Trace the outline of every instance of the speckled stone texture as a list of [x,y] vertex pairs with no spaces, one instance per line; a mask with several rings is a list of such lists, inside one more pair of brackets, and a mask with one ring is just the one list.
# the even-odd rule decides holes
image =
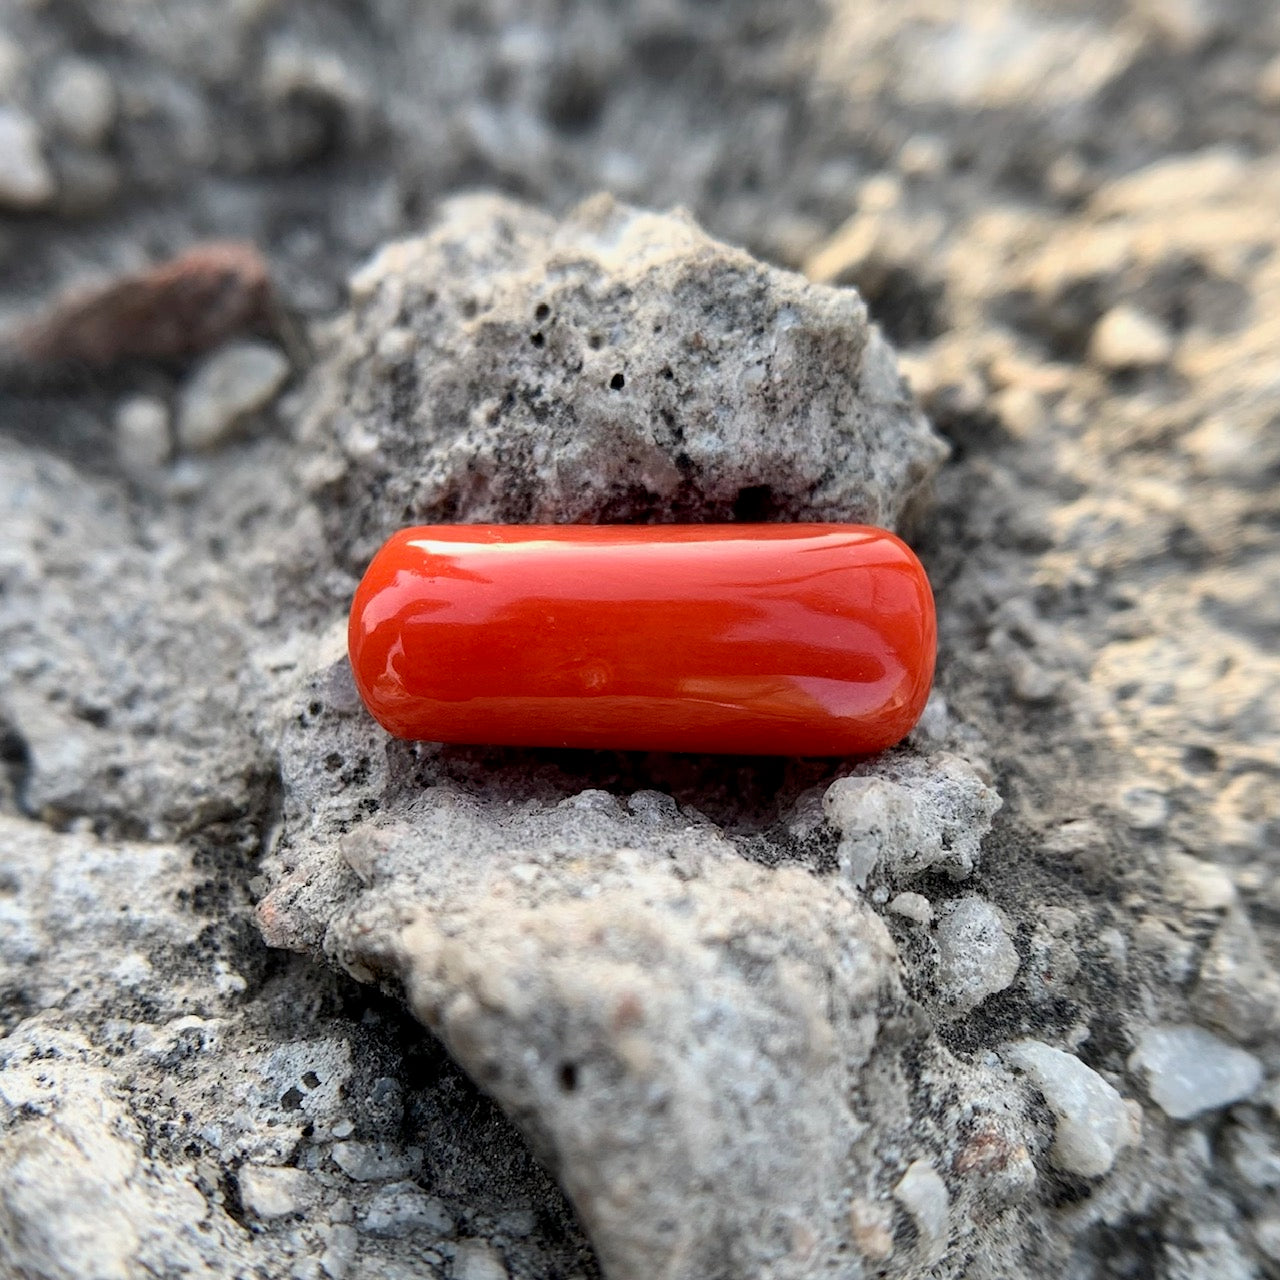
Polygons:
[[406,523],[442,521],[529,523],[701,519],[842,519],[895,527],[919,504],[945,449],[909,399],[891,352],[854,291],[819,288],[710,239],[688,217],[642,213],[600,196],[558,221],[519,204],[490,197],[464,197],[447,203],[430,235],[388,245],[353,277],[350,315],[337,325],[303,435],[318,444],[306,473],[336,545],[361,568],[392,529]]
[[[138,5],[0,3],[0,804],[0,1271],[59,1280],[151,1274],[310,1280],[629,1280],[636,1276],[1268,1280],[1280,1271],[1280,807],[1278,470],[1280,11],[1268,0],[930,3],[926,0],[593,4],[292,0]],[[530,517],[903,517],[936,587],[941,639],[937,693],[912,739],[880,761],[814,762],[447,749],[390,743],[359,709],[342,658],[342,618],[364,555],[404,518]],[[141,361],[91,374],[19,361],[6,335],[59,294],[144,268],[211,238],[260,248],[292,325],[269,337],[292,363],[286,383],[230,379],[226,427],[199,451],[179,431],[199,365]]]

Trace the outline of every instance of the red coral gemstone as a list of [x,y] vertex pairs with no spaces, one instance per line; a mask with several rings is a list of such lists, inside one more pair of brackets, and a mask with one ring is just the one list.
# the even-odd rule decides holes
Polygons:
[[398,737],[452,743],[789,755],[849,755],[876,752],[901,740],[919,719],[930,689],[935,659],[936,627],[931,591],[922,566],[906,544],[885,530],[853,524],[653,526],[426,526],[398,531],[376,555],[355,594],[349,621],[349,653],[359,692],[377,721]]

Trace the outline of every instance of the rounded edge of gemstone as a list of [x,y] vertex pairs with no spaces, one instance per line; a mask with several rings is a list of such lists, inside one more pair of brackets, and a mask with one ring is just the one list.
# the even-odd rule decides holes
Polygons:
[[[837,742],[832,734],[814,750],[790,751],[785,754],[836,757],[869,756],[897,745],[911,732],[923,714],[932,689],[937,659],[937,629],[936,608],[929,578],[915,551],[893,532],[878,527],[831,524],[828,529],[857,528],[871,532],[900,552],[918,594],[917,628],[912,647],[917,660],[912,681],[896,707],[885,711],[875,733],[867,725],[849,726],[849,739]],[[471,526],[410,526],[394,532],[374,555],[354,594],[348,617],[348,655],[358,694],[370,714],[390,735],[407,740],[437,740],[420,734],[411,700],[394,677],[381,680],[370,676],[366,659],[369,628],[365,624],[367,609],[386,591],[395,589],[400,547],[427,534],[473,527]],[[475,530],[511,535],[522,527],[477,525]],[[596,526],[562,526],[567,529],[585,530]],[[748,533],[751,526],[732,526]],[[653,526],[660,530],[679,526]],[[628,749],[621,741],[615,749]],[[726,746],[720,753],[734,753]],[[472,745],[484,745],[478,737]],[[680,751],[679,745],[664,749]],[[536,526],[543,533],[549,526]]]

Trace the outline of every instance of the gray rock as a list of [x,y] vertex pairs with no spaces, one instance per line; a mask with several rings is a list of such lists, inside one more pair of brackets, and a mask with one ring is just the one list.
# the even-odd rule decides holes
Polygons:
[[52,123],[70,139],[85,147],[98,147],[105,141],[115,121],[118,103],[115,87],[109,75],[103,68],[88,60],[73,57],[62,60],[53,68],[45,89],[45,106]]
[[1201,961],[1197,982],[1192,995],[1192,1005],[1199,1017],[1234,1039],[1248,1043],[1263,1039],[1280,1027],[1280,974],[1270,962],[1247,914],[1237,908],[1229,913],[1218,928]]
[[48,204],[56,193],[55,179],[42,153],[40,132],[36,122],[16,107],[0,106],[0,208],[19,211],[31,211]]
[[1120,1150],[1137,1142],[1141,1134],[1140,1111],[1127,1104],[1118,1091],[1077,1057],[1035,1040],[1020,1040],[1001,1053],[1006,1061],[1026,1072],[1057,1118],[1052,1158],[1059,1168],[1081,1177],[1098,1178],[1111,1171]]
[[[886,913],[900,988],[847,1102],[859,1121],[838,1192],[844,1251],[796,1225],[786,1238],[813,1274],[922,1276],[921,1231],[893,1190],[917,1161],[933,1168],[949,1199],[937,1280],[1148,1275],[1154,1280],[1253,1280],[1280,1260],[1273,1164],[1277,1080],[1231,1110],[1174,1120],[1150,1105],[1145,1138],[1086,1188],[1053,1163],[1059,1120],[996,1056],[1009,1036],[1041,1035],[1119,1080],[1126,1028],[1199,1024],[1245,1047],[1274,1074],[1280,1042],[1267,1002],[1278,920],[1277,627],[1275,337],[1280,321],[1274,97],[1275,6],[1255,2],[1104,5],[696,4],[426,6],[371,0],[360,23],[341,0],[287,5],[181,0],[169,22],[144,5],[6,4],[0,26],[0,97],[38,125],[53,198],[0,229],[6,318],[86,273],[129,269],[208,234],[245,236],[264,248],[288,308],[354,333],[342,283],[352,264],[466,187],[499,186],[553,212],[604,186],[649,207],[688,206],[716,238],[856,284],[953,452],[921,543],[939,599],[939,695],[910,744],[918,780],[868,773],[921,792],[940,753],[966,760],[1005,806],[981,845],[975,890],[999,905],[1024,959],[1013,985],[960,1019],[940,1010],[935,931],[887,910],[901,889],[945,903],[949,859],[895,883],[891,841],[868,876],[865,905],[837,873],[839,832],[821,819],[831,765],[412,749],[371,734],[340,675],[342,615],[361,556],[395,523],[448,508],[383,503],[378,476],[431,480],[413,449],[350,467],[338,437],[359,457],[434,398],[367,368],[368,413],[335,367],[329,417],[310,446],[291,398],[275,405],[281,432],[182,462],[157,485],[132,483],[109,459],[110,402],[128,389],[168,398],[169,369],[26,389],[31,370],[3,368],[0,468],[0,808],[30,835],[0,845],[0,1020],[13,1032],[1,1076],[47,1079],[39,1114],[0,1107],[1,1266],[34,1275],[131,1274],[399,1280],[452,1271],[455,1242],[360,1230],[385,1182],[356,1182],[328,1157],[335,1140],[405,1145],[390,1124],[400,1102],[436,1195],[468,1208],[467,1235],[500,1251],[512,1276],[595,1277],[598,1267],[562,1200],[499,1113],[394,1004],[303,959],[265,953],[249,930],[248,893],[268,895],[272,935],[401,991],[397,970],[371,971],[344,939],[362,909],[432,900],[395,839],[379,880],[379,821],[419,835],[428,862],[440,787],[476,808],[441,818],[451,840],[480,849],[473,907],[507,882],[502,842],[601,867],[614,849],[703,856],[811,874],[823,894]],[[581,391],[564,377],[552,402],[512,403],[492,432],[445,424],[461,513],[504,503],[533,465],[534,427],[511,435],[528,455],[495,460],[503,421],[544,411],[564,441]],[[813,510],[809,456],[799,482],[733,479],[712,505],[581,494],[577,510],[649,519]],[[76,142],[48,109],[49,72],[87,49],[120,86],[109,148]],[[1089,353],[1101,318],[1128,305],[1173,335],[1168,361],[1108,373]],[[271,1164],[309,1176],[299,1213],[260,1221],[237,1207],[238,1172]],[[391,369],[437,338],[423,298],[366,336]],[[470,385],[505,404],[507,357],[477,307],[468,341],[490,353],[494,390],[464,361]],[[682,355],[670,390],[706,410],[714,390]],[[434,378],[467,352],[461,329],[442,315]],[[603,790],[616,798],[616,825],[574,845]],[[834,364],[799,394],[821,404],[851,380]],[[128,911],[102,876],[118,850]],[[536,329],[502,308],[528,358]],[[711,432],[748,459],[735,421]],[[505,1230],[508,1211],[531,1213],[526,1236]],[[789,417],[767,423],[785,460]],[[325,503],[323,515],[299,497],[299,475]],[[750,1257],[744,1274],[772,1275],[771,1258]],[[570,475],[546,510],[576,497]],[[520,365],[520,394],[542,385]]]
[[1255,1056],[1195,1025],[1152,1026],[1142,1033],[1129,1060],[1130,1071],[1145,1077],[1146,1088],[1154,1101],[1170,1117],[1183,1120],[1245,1100],[1257,1090],[1263,1079],[1263,1066]]
[[0,814],[0,847],[4,852],[5,895],[0,900],[0,973],[11,982],[21,973],[26,1011],[92,1006],[106,995],[128,991],[152,1005],[155,1016],[179,1017],[191,995],[176,964],[166,980],[154,970],[195,947],[205,923],[192,914],[146,908],[161,886],[166,901],[179,894],[190,894],[198,882],[188,854],[172,846],[121,842],[101,843],[91,838],[57,839],[39,826]]
[[114,424],[117,456],[123,468],[132,475],[145,478],[153,475],[168,460],[172,447],[169,410],[162,400],[146,396],[134,396],[120,404],[116,411]]
[[[639,1276],[659,1261],[676,1275],[702,1275],[725,1250],[736,1271],[754,1258],[771,1257],[779,1275],[804,1274],[807,1256],[796,1256],[789,1223],[805,1222],[817,1256],[832,1256],[842,1236],[836,1189],[848,1175],[845,1152],[856,1127],[844,1101],[872,1048],[881,1000],[893,990],[889,944],[873,915],[847,906],[801,873],[764,873],[743,863],[689,854],[673,875],[667,859],[616,850],[573,876],[543,862],[527,890],[504,875],[470,908],[463,900],[439,901],[405,930],[386,959],[403,967],[414,1008],[513,1113],[529,1117],[530,1131],[568,1187],[611,1275]],[[818,960],[837,947],[839,988],[828,988]],[[354,922],[349,938],[366,948],[372,937],[368,917]],[[714,1038],[706,1033],[707,1012],[718,1010]],[[827,1007],[848,1011],[829,1022]],[[813,1210],[829,1204],[825,1222]]]
[[452,1268],[452,1280],[507,1280],[509,1272],[499,1253],[487,1243],[481,1240],[460,1242],[454,1257]]
[[145,1132],[122,1103],[110,1071],[95,1063],[92,1046],[78,1035],[32,1022],[0,1044],[0,1245],[14,1274],[61,1280],[92,1276],[118,1280],[176,1265],[193,1274],[215,1274],[221,1252],[235,1253],[236,1225],[223,1213],[209,1218],[205,1201],[190,1179],[190,1169],[166,1167],[147,1156]]
[[917,893],[907,892],[898,894],[888,902],[888,911],[919,925],[927,925],[932,923],[934,916],[932,905],[927,898]]
[[401,1150],[389,1144],[354,1141],[339,1141],[334,1144],[331,1152],[333,1160],[348,1176],[360,1182],[402,1179],[408,1174],[415,1172],[421,1160],[421,1151],[413,1148]]
[[[170,845],[99,839],[87,832],[59,834],[28,820],[0,814],[0,1011],[0,1256],[17,1274],[64,1279],[176,1272],[210,1278],[283,1273],[325,1257],[338,1267],[346,1237],[317,1231],[329,1205],[331,1217],[368,1225],[362,1252],[372,1262],[398,1268],[453,1233],[440,1202],[411,1187],[352,1178],[327,1157],[336,1131],[377,1116],[361,1109],[367,1094],[377,1102],[389,1091],[386,1075],[369,1080],[359,1055],[381,1051],[384,1069],[394,1061],[370,1019],[362,1026],[316,1015],[327,998],[322,988],[304,988],[314,1009],[301,1008],[297,981],[286,982],[258,1025],[242,1016],[248,985],[240,969],[260,978],[258,949],[244,946],[245,909],[229,886],[215,887],[187,850]],[[475,1173],[468,1202],[486,1219],[527,1204],[531,1185],[508,1162],[516,1135],[490,1126],[489,1139],[507,1162]],[[421,1168],[420,1148],[352,1142],[345,1151],[357,1175]],[[511,1247],[535,1275],[563,1265],[534,1237]],[[515,1202],[485,1187],[505,1182],[518,1186]],[[441,1162],[448,1139],[436,1132],[433,1151]],[[436,1107],[429,1094],[413,1092],[415,1107]],[[461,1083],[440,1064],[447,1091]],[[464,1133],[466,1116],[451,1121]]]
[[242,1168],[237,1178],[243,1207],[257,1219],[265,1221],[297,1214],[310,1198],[310,1177],[303,1170],[248,1165]]
[[943,752],[924,758],[902,749],[859,767],[852,776],[835,780],[822,798],[826,818],[842,833],[837,855],[853,883],[861,887],[876,868],[881,866],[890,881],[900,880],[936,868],[945,870],[959,880],[969,875],[978,858],[981,844],[1001,803],[999,796],[963,758]]
[[364,1231],[374,1235],[397,1237],[404,1237],[416,1232],[421,1232],[434,1239],[446,1237],[453,1231],[453,1219],[441,1201],[428,1195],[412,1182],[398,1182],[383,1188],[372,1198],[361,1225]]
[[270,404],[289,376],[289,362],[278,348],[265,343],[241,341],[228,344],[206,358],[183,387],[177,417],[178,442],[188,450],[209,450],[221,446],[245,420]]
[[430,235],[386,246],[353,280],[351,316],[337,324],[309,414],[308,438],[327,451],[307,469],[313,490],[324,497],[331,537],[353,564],[363,565],[385,536],[405,522],[460,519],[526,522],[696,518],[847,519],[894,526],[919,506],[944,449],[913,406],[897,374],[893,357],[855,293],[814,286],[711,240],[686,216],[643,213],[599,197],[560,222],[510,201],[478,196],[450,201]]
[[[254,737],[248,713],[253,682],[246,619],[255,580],[252,543],[229,542],[245,552],[234,568],[197,553],[165,513],[135,523],[120,490],[53,457],[0,442],[0,504],[6,512],[6,536],[0,543],[0,642],[7,659],[0,667],[0,721],[21,726],[23,765],[19,803],[27,815],[61,824],[88,813],[101,828],[162,838],[232,813],[248,813],[260,802],[269,759]],[[115,604],[110,612],[95,604],[109,588]],[[239,501],[249,500],[252,486],[238,482]],[[157,539],[170,548],[163,557],[152,552]]]
[[990,902],[975,895],[967,895],[947,904],[941,911],[937,931],[939,959],[938,981],[943,1002],[954,1016],[969,1013],[990,996],[1006,989],[1013,983],[1020,964],[1019,954],[1008,934],[1002,913]]
[[940,1260],[947,1247],[949,1235],[949,1197],[945,1183],[933,1166],[922,1160],[917,1160],[910,1165],[892,1192],[914,1222],[918,1236],[918,1246],[923,1267],[930,1268]]
[[1161,365],[1167,361],[1173,352],[1173,339],[1167,329],[1157,321],[1130,306],[1118,306],[1104,315],[1094,330],[1090,345],[1090,355],[1102,367],[1113,370]]

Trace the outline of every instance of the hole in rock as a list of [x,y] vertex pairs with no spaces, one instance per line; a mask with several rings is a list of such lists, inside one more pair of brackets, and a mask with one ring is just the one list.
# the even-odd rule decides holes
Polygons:
[[777,506],[772,488],[768,485],[755,485],[741,488],[738,493],[733,505],[733,518],[736,522],[751,523],[769,521],[776,513]]

